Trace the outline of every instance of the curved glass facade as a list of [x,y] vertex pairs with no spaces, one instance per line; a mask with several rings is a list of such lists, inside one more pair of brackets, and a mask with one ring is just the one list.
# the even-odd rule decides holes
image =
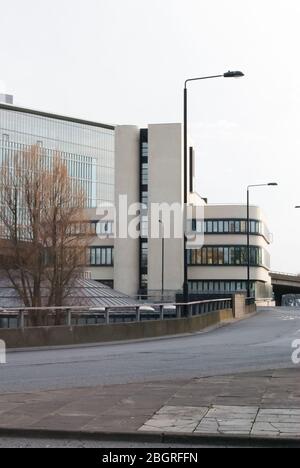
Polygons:
[[[244,280],[222,280],[195,280],[189,281],[189,290],[191,293],[212,294],[217,294],[241,292],[247,292],[247,282]],[[255,290],[255,282],[251,280],[250,287],[252,292],[256,291]]]
[[37,145],[41,147],[46,158],[50,161],[58,152],[67,165],[70,177],[80,182],[86,194],[88,208],[93,208],[100,204],[109,204],[114,202],[114,128],[95,123],[69,119],[58,116],[2,105],[0,109],[0,165],[4,158],[8,160],[18,151],[26,151],[30,146]]
[[[206,246],[200,249],[189,250],[188,255],[188,261],[190,266],[247,266],[247,246]],[[250,246],[250,262],[251,266],[262,266],[268,268],[270,267],[270,255],[265,249],[255,246]]]
[[[247,219],[215,219],[195,220],[195,218],[192,222],[192,231],[200,233],[209,234],[247,234]],[[268,242],[272,241],[271,240],[271,235],[265,223],[259,220],[250,219],[250,235],[260,235],[265,237]]]

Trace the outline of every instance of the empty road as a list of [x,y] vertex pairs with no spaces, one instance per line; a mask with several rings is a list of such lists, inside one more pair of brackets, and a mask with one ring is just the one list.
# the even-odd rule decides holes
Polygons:
[[293,341],[300,338],[300,309],[269,308],[248,319],[207,332],[173,338],[167,338],[149,341],[111,345],[89,346],[60,349],[13,352],[8,353],[6,365],[0,365],[0,393],[11,392],[24,392],[41,390],[147,381],[190,378],[202,376],[220,375],[230,373],[289,367],[293,366],[291,358]]

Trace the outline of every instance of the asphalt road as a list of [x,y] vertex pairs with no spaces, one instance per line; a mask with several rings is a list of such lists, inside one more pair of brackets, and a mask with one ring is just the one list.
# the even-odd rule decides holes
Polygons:
[[296,338],[300,339],[300,309],[267,309],[248,319],[208,332],[173,338],[131,343],[62,349],[14,352],[8,354],[6,365],[0,365],[0,392],[23,392],[39,390],[91,386],[104,384],[115,384],[146,381],[183,379],[204,376],[219,375],[230,373],[292,367],[292,343]]

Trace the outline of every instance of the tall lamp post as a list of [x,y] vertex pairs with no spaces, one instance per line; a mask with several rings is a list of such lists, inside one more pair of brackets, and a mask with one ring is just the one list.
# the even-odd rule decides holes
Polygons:
[[251,188],[262,187],[274,186],[278,186],[278,184],[274,182],[270,182],[272,183],[248,185],[247,190],[247,297],[250,298],[251,296],[251,286],[250,281],[251,283],[250,272],[251,265],[250,244],[250,231],[251,233],[250,224],[250,190]]
[[[188,198],[188,163],[187,159],[188,155],[188,100],[187,86],[190,82],[210,79],[221,78],[240,78],[245,75],[240,71],[229,71],[223,74],[188,79],[185,81],[184,94],[184,207],[187,208]],[[184,278],[183,289],[184,303],[187,304],[189,295],[188,286],[188,260],[187,241],[186,224],[184,227]],[[187,313],[187,307],[185,307],[185,316]]]
[[160,218],[159,223],[161,224],[162,240],[162,257],[161,262],[162,274],[161,285],[162,301],[163,303],[164,297],[164,268],[165,258],[164,260],[165,254],[165,248],[164,229],[164,224],[162,220]]

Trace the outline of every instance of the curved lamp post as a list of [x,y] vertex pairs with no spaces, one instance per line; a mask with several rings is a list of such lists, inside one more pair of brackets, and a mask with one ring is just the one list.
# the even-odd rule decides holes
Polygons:
[[269,182],[271,183],[249,185],[247,188],[247,297],[250,298],[251,296],[251,289],[250,280],[251,282],[250,273],[251,264],[250,251],[250,230],[251,232],[250,225],[250,190],[251,188],[262,187],[278,186],[278,183],[274,182]]
[[162,244],[162,248],[161,267],[162,278],[161,281],[161,290],[162,298],[161,302],[164,302],[164,278],[165,252],[165,240],[164,235],[165,237],[164,228],[164,224],[162,220],[163,219],[159,219],[159,223],[161,226]]
[[[188,125],[188,99],[187,86],[189,82],[196,81],[218,78],[240,78],[245,75],[240,71],[229,71],[223,74],[218,75],[207,76],[187,79],[185,82],[184,93],[184,207],[186,207],[188,202],[188,165],[187,161],[188,149],[188,133],[187,129]],[[184,303],[187,304],[189,295],[188,286],[188,257],[187,244],[186,225],[184,231],[184,278],[183,289]],[[185,315],[187,315],[187,307],[185,307]]]

